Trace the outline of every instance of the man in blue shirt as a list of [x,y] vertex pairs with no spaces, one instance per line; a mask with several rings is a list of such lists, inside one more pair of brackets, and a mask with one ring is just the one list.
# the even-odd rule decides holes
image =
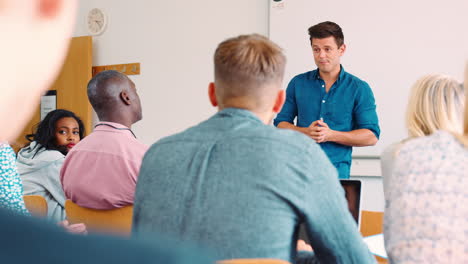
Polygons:
[[[286,102],[274,121],[275,127],[293,129],[308,136],[318,142],[340,174],[339,178],[349,178],[350,172],[352,146],[371,146],[377,143],[380,133],[374,97],[371,89],[367,83],[346,72],[339,62],[346,49],[344,42],[344,37],[340,26],[335,23],[327,21],[318,24],[309,28],[309,34],[315,62],[318,69],[295,76],[289,83],[286,93]],[[294,120],[297,116],[297,122],[294,126]]]
[[315,254],[320,263],[375,263],[363,241],[351,216],[335,169],[318,145],[305,136],[295,131],[278,129],[268,125],[284,103],[286,93],[281,88],[286,58],[277,45],[260,35],[245,35],[223,41],[217,48],[214,57],[215,81],[209,85],[209,97],[212,105],[218,107],[219,112],[207,120],[178,134],[163,138],[152,146],[145,155],[138,180],[134,206],[133,231],[139,235],[155,231],[177,239],[195,241],[213,250],[217,259],[246,258],[276,258],[296,263],[296,259],[313,261],[310,253],[297,254],[298,226],[304,223]]

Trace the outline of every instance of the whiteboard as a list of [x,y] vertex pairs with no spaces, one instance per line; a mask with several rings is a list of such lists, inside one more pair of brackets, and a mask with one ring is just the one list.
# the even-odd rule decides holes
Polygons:
[[347,49],[342,59],[342,64],[346,71],[368,82],[373,90],[375,96],[381,131],[379,143],[374,147],[354,148],[353,156],[379,156],[386,146],[407,137],[404,118],[407,101],[411,85],[421,76],[431,73],[446,73],[462,81],[465,60],[468,59],[468,0],[390,0],[386,1],[374,0],[348,0],[325,1],[301,0],[270,0],[269,32],[270,38],[284,49],[288,60],[283,87],[296,75],[316,68],[309,42],[307,29],[311,26],[327,20],[335,22],[341,26],[343,30]]

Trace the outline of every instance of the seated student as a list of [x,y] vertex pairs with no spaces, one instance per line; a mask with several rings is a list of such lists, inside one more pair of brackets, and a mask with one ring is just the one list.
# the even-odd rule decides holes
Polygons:
[[[0,142],[13,140],[25,125],[39,103],[39,97],[55,78],[66,52],[75,19],[77,0],[1,0],[0,5],[0,31],[3,35],[0,44],[0,57],[2,61],[0,68],[1,83],[0,112]],[[151,244],[147,242],[98,236],[78,236],[70,235],[49,224],[30,217],[20,216],[0,207],[0,262],[20,264],[33,263],[65,263],[69,264],[88,263],[110,264],[139,263],[192,264],[213,263],[200,252],[172,246],[157,238]],[[2,163],[1,168],[12,168]],[[9,147],[8,155],[14,154]]]
[[385,184],[386,203],[384,224],[385,244],[390,263],[468,263],[468,252],[465,245],[468,240],[468,180],[468,108],[465,112],[464,136],[461,131],[463,96],[462,88],[456,81],[449,77],[433,75],[425,77],[418,81],[414,87],[410,100],[407,120],[411,138],[397,148],[393,171]]
[[72,112],[62,109],[58,109],[48,113],[46,116],[38,125],[35,133],[26,137],[30,140],[34,139],[29,145],[23,148],[18,152],[17,163],[18,171],[22,179],[24,191],[24,195],[38,195],[42,196],[46,199],[48,208],[48,217],[56,222],[65,220],[66,216],[65,211],[65,198],[59,176],[61,168],[67,154],[84,136],[84,126],[82,121]]
[[94,131],[72,149],[66,158],[60,174],[62,185],[66,197],[82,207],[97,209],[111,209],[133,204],[136,183],[143,156],[148,147],[137,140],[131,129],[131,125],[142,119],[142,111],[139,97],[134,84],[127,76],[117,71],[110,70],[102,72],[93,77],[88,84],[88,98],[99,118],[100,122],[96,124]]
[[[23,198],[23,187],[21,179],[18,173],[15,153],[11,147],[6,143],[0,143],[0,194],[0,207],[8,209],[16,213],[27,216],[31,216],[25,205]],[[76,224],[69,224],[67,220],[64,220],[56,223],[70,233],[81,234],[87,234],[86,226],[82,223]]]
[[381,163],[384,188],[384,192],[388,191],[395,160],[400,150],[404,143],[411,139],[430,135],[440,130],[450,131],[456,133],[462,133],[464,101],[465,97],[463,86],[455,79],[449,76],[438,74],[431,74],[420,78],[412,87],[408,103],[408,108],[406,114],[406,120],[409,138],[402,141],[394,143],[386,148],[381,155]]
[[18,173],[16,165],[16,157],[13,149],[5,142],[0,142],[0,207],[6,208],[21,214],[25,215],[29,215],[29,213],[25,206],[23,198],[23,190],[21,180]]
[[295,259],[299,223],[305,222],[312,246],[320,263],[375,263],[358,231],[356,224],[348,210],[343,191],[338,179],[336,170],[319,146],[304,135],[295,131],[278,129],[269,125],[275,113],[279,112],[285,100],[285,94],[281,87],[286,59],[280,48],[263,36],[254,34],[231,38],[219,44],[214,55],[215,81],[209,84],[209,98],[213,106],[218,106],[219,112],[207,120],[181,133],[162,139],[152,146],[145,156],[140,173],[134,208],[133,228],[136,235],[156,231],[179,239],[196,241],[215,250],[217,259],[244,258],[276,258],[291,261]]

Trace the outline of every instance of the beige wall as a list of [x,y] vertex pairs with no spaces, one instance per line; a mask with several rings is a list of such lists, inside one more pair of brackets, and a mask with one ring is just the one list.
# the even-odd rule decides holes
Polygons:
[[163,137],[183,130],[188,127],[196,124],[214,114],[216,110],[210,106],[207,96],[207,85],[213,79],[212,56],[216,45],[226,38],[240,34],[253,33],[268,34],[268,0],[238,0],[234,1],[216,0],[191,1],[185,0],[159,1],[141,0],[81,0],[76,28],[75,36],[88,35],[85,21],[87,12],[94,7],[102,8],[107,13],[109,20],[106,31],[100,36],[94,37],[93,65],[100,65],[141,62],[141,75],[131,77],[138,89],[143,104],[143,119],[133,127],[137,137],[145,143],[150,144]]
[[[216,45],[224,39],[238,34],[257,33],[268,35],[269,21],[269,0],[240,0],[232,1],[220,0],[186,1],[114,0],[80,0],[80,5],[75,36],[87,35],[85,18],[88,11],[95,7],[102,8],[108,14],[109,22],[107,29],[102,35],[94,37],[93,65],[117,64],[135,62],[141,62],[141,75],[131,77],[137,86],[143,105],[143,120],[133,126],[138,138],[148,145],[161,138],[183,130],[188,127],[194,125],[215,113],[216,109],[210,106],[207,96],[207,84],[213,79],[212,56]],[[375,172],[375,167],[379,169],[378,160],[376,165],[365,169],[371,177],[356,178],[363,181],[363,209],[379,211],[383,209],[383,198],[380,174]],[[362,172],[356,167],[358,174]]]

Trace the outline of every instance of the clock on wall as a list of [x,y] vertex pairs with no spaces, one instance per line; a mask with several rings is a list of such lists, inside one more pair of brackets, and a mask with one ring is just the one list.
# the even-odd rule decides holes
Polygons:
[[87,19],[87,26],[88,32],[92,35],[99,35],[103,33],[105,31],[107,23],[107,17],[103,10],[98,8],[93,8],[88,12]]

